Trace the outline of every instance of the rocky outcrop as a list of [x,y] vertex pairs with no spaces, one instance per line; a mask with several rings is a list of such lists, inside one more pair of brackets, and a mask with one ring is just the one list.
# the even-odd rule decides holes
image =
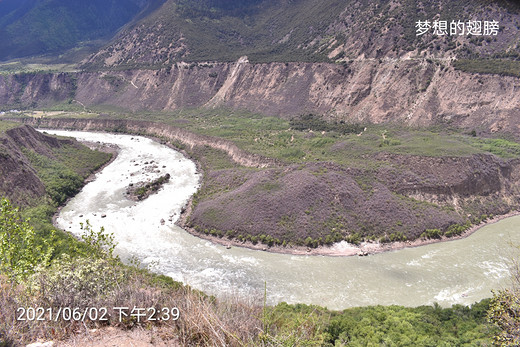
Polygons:
[[167,69],[90,72],[62,74],[33,74],[0,76],[0,105],[36,107],[65,102],[77,103],[86,107],[95,106],[117,107],[133,111],[148,110],[164,111],[198,107],[244,109],[263,114],[289,117],[309,112],[321,114],[330,119],[372,123],[395,122],[416,126],[444,124],[482,131],[498,131],[518,133],[520,124],[518,113],[520,106],[520,81],[514,77],[473,74],[455,70],[448,61],[388,59],[363,59],[343,65],[320,63],[285,63],[251,64],[244,59],[236,63],[190,64],[178,63]]

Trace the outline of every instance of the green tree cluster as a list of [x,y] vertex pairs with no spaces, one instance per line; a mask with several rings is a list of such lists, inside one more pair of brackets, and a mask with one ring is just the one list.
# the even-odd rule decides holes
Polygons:
[[326,121],[321,117],[317,115],[313,114],[306,114],[290,120],[290,125],[293,130],[304,131],[308,130],[317,131],[332,131],[337,132],[341,134],[356,133],[363,131],[364,127],[358,124],[351,124],[343,122],[343,121],[332,123]]
[[13,207],[8,199],[1,197],[0,204],[0,272],[7,274],[12,280],[19,281],[23,280],[33,273],[37,265],[49,265],[53,252],[53,248],[48,240],[39,241],[33,228],[28,222],[22,219],[18,208]]
[[489,345],[491,341],[492,328],[487,322],[486,316],[489,305],[489,299],[475,304],[471,307],[456,305],[451,308],[442,308],[438,305],[413,308],[408,308],[400,306],[379,306],[348,309],[341,314],[332,318],[325,331],[329,334],[328,342],[337,345],[360,346],[475,346]]

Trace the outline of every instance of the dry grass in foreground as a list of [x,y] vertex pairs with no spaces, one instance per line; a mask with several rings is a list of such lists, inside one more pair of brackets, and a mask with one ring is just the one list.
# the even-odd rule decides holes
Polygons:
[[[222,302],[181,285],[176,288],[158,284],[151,286],[149,275],[139,273],[136,269],[109,271],[107,261],[75,261],[71,268],[70,263],[60,268],[61,274],[55,277],[54,269],[33,275],[29,284],[15,284],[4,276],[0,276],[0,345],[11,346],[23,345],[37,341],[73,341],[72,337],[76,335],[90,336],[95,341],[95,329],[114,328],[121,331],[125,330],[144,331],[157,342],[161,341],[169,345],[239,346],[252,344],[261,329],[261,307],[234,302]],[[130,316],[134,306],[138,308],[154,308],[159,312],[165,308],[178,308],[179,318],[175,321],[171,311],[170,320],[154,321],[148,320],[150,311],[143,317]],[[106,321],[94,320],[82,317],[85,309],[107,307]],[[38,311],[33,321],[32,312],[27,311],[23,318],[32,318],[24,321],[17,320],[21,314],[20,307],[29,308],[45,308],[44,312],[38,321]],[[77,314],[70,319],[63,311],[55,320],[59,307],[77,308]],[[83,281],[77,282],[78,277],[67,275],[66,267],[83,276]],[[118,307],[128,307],[127,316],[121,315]],[[91,279],[96,279],[105,285],[98,287]],[[164,313],[156,314],[155,318],[165,318]],[[119,271],[123,276],[117,279],[114,274]],[[53,310],[51,319],[48,309]]]

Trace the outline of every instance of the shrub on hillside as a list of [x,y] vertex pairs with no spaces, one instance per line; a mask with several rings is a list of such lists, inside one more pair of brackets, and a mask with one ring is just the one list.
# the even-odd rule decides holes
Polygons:
[[34,272],[35,267],[39,264],[45,267],[49,263],[52,255],[53,249],[47,241],[38,242],[34,229],[26,221],[22,219],[18,208],[13,207],[8,199],[2,198],[0,201],[0,272],[5,274],[12,280],[17,281],[21,281]]

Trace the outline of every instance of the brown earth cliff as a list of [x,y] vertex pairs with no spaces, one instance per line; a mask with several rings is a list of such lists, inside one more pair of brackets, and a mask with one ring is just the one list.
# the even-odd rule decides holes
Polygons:
[[81,187],[84,179],[110,159],[109,154],[92,151],[75,140],[58,138],[40,133],[30,126],[25,125],[14,127],[0,133],[0,195],[8,197],[15,205],[23,207],[33,207],[40,204],[56,204],[63,203],[67,197],[77,192]]
[[76,103],[86,106],[107,106],[132,111],[150,110],[165,111],[204,107],[222,107],[248,110],[262,114],[289,117],[309,112],[321,114],[330,119],[372,123],[395,122],[411,125],[447,124],[470,129],[518,133],[520,121],[518,114],[520,107],[519,79],[514,77],[468,73],[453,69],[449,60],[408,59],[404,58],[360,59],[344,65],[327,63],[278,63],[252,64],[243,58],[235,63],[190,64],[176,63],[170,68],[155,70],[136,70],[48,74],[42,73],[0,76],[0,104],[5,109],[12,107],[42,107],[62,103]]
[[65,145],[79,145],[77,142],[69,139],[59,139],[41,134],[29,126],[21,126],[6,131],[0,138],[0,192],[8,197],[17,205],[28,205],[45,195],[45,187],[36,170],[27,156],[23,151],[29,151],[34,152],[44,157],[51,158],[56,157],[52,150],[57,149]]

